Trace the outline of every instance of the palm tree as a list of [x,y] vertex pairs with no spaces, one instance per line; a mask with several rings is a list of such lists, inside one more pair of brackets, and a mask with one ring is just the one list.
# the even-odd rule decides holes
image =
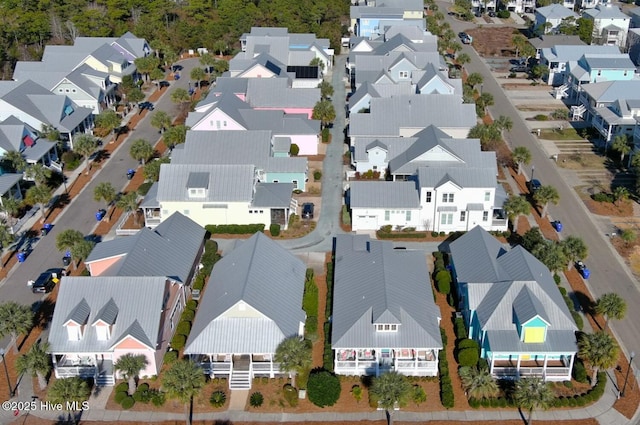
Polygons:
[[586,258],[588,254],[588,248],[582,239],[576,236],[570,235],[565,240],[561,241],[561,245],[566,257],[568,261],[568,269],[570,270],[573,264],[578,260]]
[[137,161],[141,161],[143,166],[148,160],[152,158],[155,152],[154,147],[147,141],[143,139],[138,139],[133,141],[130,149],[130,153],[131,157]]
[[89,134],[82,134],[75,139],[74,144],[74,150],[81,155],[84,156],[86,173],[88,176],[90,169],[89,158],[96,150],[98,146],[97,139],[93,136]]
[[494,105],[494,99],[492,94],[487,92],[483,92],[476,100],[476,103],[481,109],[486,116],[486,108],[490,106]]
[[529,412],[529,416],[526,422],[528,425],[532,425],[532,417],[534,409],[541,409],[545,410],[549,408],[555,397],[554,393],[549,384],[540,378],[522,378],[517,381],[513,396],[517,406],[521,409],[527,409]]
[[622,186],[618,186],[614,189],[613,194],[615,201],[617,205],[620,201],[628,199],[630,195],[629,191],[626,187]]
[[52,170],[40,163],[36,163],[28,166],[25,171],[26,177],[35,181],[37,185],[42,185],[46,183],[52,175]]
[[45,342],[45,343],[36,342],[27,353],[19,357],[16,362],[16,368],[19,374],[30,374],[34,377],[37,377],[40,390],[43,391],[47,385],[47,375],[50,373],[51,369],[50,355],[48,354],[49,344]]
[[200,83],[204,78],[206,74],[204,70],[199,67],[195,67],[191,70],[190,74],[190,78],[195,82],[196,87],[200,88]]
[[[78,377],[71,377],[73,378],[57,379],[51,386],[47,394],[47,400],[54,404],[60,404],[66,409],[73,406],[81,407],[85,401],[86,402],[90,395],[90,389],[86,381]],[[69,416],[71,420],[71,413],[69,410]],[[75,418],[73,422],[77,422]]]
[[21,152],[17,151],[6,151],[2,157],[2,160],[10,165],[11,168],[16,172],[20,172],[24,171],[27,165],[26,161],[23,156]]
[[136,87],[135,86],[129,93],[127,97],[128,101],[137,104],[145,99],[145,95],[142,91],[142,90]]
[[462,384],[465,388],[468,398],[482,399],[494,397],[499,393],[499,389],[497,383],[491,375],[489,370],[485,368],[480,368],[464,366],[460,368],[459,373]]
[[291,336],[281,341],[277,348],[273,359],[280,364],[280,369],[290,374],[291,378],[291,385],[295,387],[296,374],[305,369],[310,367],[312,360],[312,354],[311,349],[306,340],[298,336]]
[[86,259],[90,254],[95,246],[95,242],[93,241],[83,239],[71,247],[70,251],[72,259],[74,260],[74,264],[76,268],[78,263]]
[[620,162],[623,163],[624,157],[632,151],[633,146],[630,142],[630,139],[625,135],[617,135],[613,141],[612,148],[619,153],[620,153],[621,157]]
[[309,62],[309,66],[318,66],[323,73],[325,69],[325,64],[319,57],[315,57]]
[[[117,192],[113,185],[109,182],[100,182],[94,189],[94,199],[96,202],[105,201],[107,210],[117,198]],[[106,214],[107,223],[110,219],[110,214]]]
[[618,360],[619,348],[614,338],[605,331],[600,331],[590,334],[582,334],[578,342],[579,356],[588,362],[591,366],[593,370],[591,385],[594,386],[597,382],[597,374],[600,369],[606,369],[614,366]]
[[511,118],[507,116],[501,115],[494,121],[494,124],[498,126],[501,130],[506,130],[508,133],[513,127],[513,122]]
[[149,162],[144,166],[143,171],[144,178],[149,181],[155,182],[159,181],[159,177],[161,165],[169,163],[170,161],[168,157],[162,157],[160,158]]
[[164,140],[167,146],[171,148],[176,145],[184,143],[186,139],[186,133],[189,128],[184,125],[176,125],[167,129],[164,135]]
[[517,34],[512,37],[512,43],[516,50],[515,51],[515,56],[518,57],[521,50],[523,50],[525,45],[529,44],[528,40],[526,37],[521,34]]
[[483,78],[481,74],[479,73],[475,73],[475,72],[470,74],[467,78],[466,83],[467,84],[473,88],[479,84],[483,84]]
[[559,195],[556,189],[553,186],[546,185],[542,186],[535,192],[533,197],[535,201],[543,206],[541,217],[546,217],[549,202],[554,204],[557,205],[559,201]]
[[12,301],[8,301],[0,304],[0,338],[3,338],[7,336],[11,336],[11,343],[14,344],[14,351],[18,353],[17,340],[18,335],[28,333],[33,326],[34,314],[30,307],[31,306],[23,305]]
[[[11,229],[3,219],[0,223],[0,248],[3,249],[11,245],[16,240],[16,236],[12,233]],[[3,263],[0,259],[0,270],[3,266]]]
[[51,193],[50,189],[46,186],[37,186],[37,185],[28,189],[25,196],[27,203],[32,204],[39,204],[42,216],[41,221],[44,222],[46,218],[45,207],[51,199]]
[[333,96],[334,92],[334,88],[333,88],[332,84],[327,81],[321,81],[323,82],[319,83],[318,87],[321,91],[321,95],[322,99],[329,99]]
[[60,131],[53,126],[43,123],[41,126],[41,130],[39,131],[40,137],[42,137],[50,141],[59,141],[60,139]]
[[186,425],[191,425],[190,411],[189,407],[193,397],[198,394],[205,384],[205,377],[202,369],[194,361],[181,360],[174,362],[170,369],[165,372],[162,381],[163,387],[167,392],[170,397],[179,399],[185,406]]
[[155,128],[159,129],[160,133],[164,132],[166,128],[170,127],[172,122],[171,118],[167,112],[159,110],[154,113],[151,118],[150,124]]
[[10,219],[10,225],[14,221],[18,214],[21,208],[22,202],[18,200],[13,197],[2,197],[1,205],[0,209],[7,214]]
[[518,167],[518,175],[521,175],[523,166],[529,164],[532,158],[532,155],[528,148],[523,146],[519,146],[514,149],[512,156],[513,160],[517,163]]
[[77,244],[84,239],[82,232],[72,229],[65,229],[56,236],[56,248],[62,252],[70,250],[73,246]]
[[212,67],[216,61],[216,58],[212,55],[208,53],[204,53],[206,54],[201,55],[199,60],[200,64],[204,66],[207,74],[209,74],[209,79],[210,77],[210,72]]
[[[464,71],[464,65],[470,63],[471,59],[469,55],[466,53],[462,53],[458,55],[456,59],[457,62],[461,67]],[[468,78],[467,81],[468,83]]]
[[127,193],[119,198],[116,204],[117,207],[122,209],[126,212],[133,213],[134,221],[135,224],[138,225],[138,216],[136,212],[138,208],[138,196],[135,190]]
[[191,97],[186,89],[182,88],[176,88],[171,94],[171,101],[177,104],[182,104],[190,101]]
[[531,208],[529,202],[522,196],[515,195],[511,195],[503,204],[503,209],[513,224],[515,229],[517,226],[516,219],[521,215],[525,215],[529,214]]
[[320,100],[314,107],[312,114],[312,118],[316,120],[320,120],[322,124],[323,128],[335,120],[336,116],[335,108],[331,102],[327,100]]
[[609,326],[609,320],[612,318],[616,320],[621,320],[625,317],[627,309],[627,305],[624,299],[619,295],[615,293],[604,293],[596,302],[595,311],[605,317],[605,330],[607,330]]
[[148,366],[148,361],[145,355],[136,355],[128,353],[118,359],[114,365],[114,369],[120,372],[124,378],[128,380],[128,392],[131,396],[136,390],[136,380],[140,372]]
[[[121,125],[121,119],[119,115],[113,110],[108,109],[103,111],[95,117],[95,127],[103,131],[101,134],[105,136],[109,134]],[[75,141],[74,144],[75,147]]]
[[379,377],[374,378],[371,386],[369,390],[372,395],[378,400],[378,406],[384,409],[387,417],[388,425],[393,425],[393,413],[396,405],[402,405],[406,403],[408,397],[410,396],[412,387],[405,376],[394,371],[381,374]]

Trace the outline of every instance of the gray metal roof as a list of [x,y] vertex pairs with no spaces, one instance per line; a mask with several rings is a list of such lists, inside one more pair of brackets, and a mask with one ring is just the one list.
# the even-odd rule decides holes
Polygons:
[[290,88],[287,80],[280,78],[253,78],[248,81],[246,97],[247,101],[252,107],[293,108],[313,108],[320,99],[320,88]]
[[454,95],[424,94],[406,96],[400,96],[388,98],[371,98],[371,113],[350,114],[350,120],[349,133],[351,137],[372,136],[400,136],[400,128],[415,128],[424,129],[430,125],[434,125],[440,128],[448,128],[471,129],[476,123],[475,104],[463,104],[460,96]]
[[559,353],[561,354],[577,352],[577,345],[574,331],[570,330],[558,330],[547,328],[546,339],[544,343],[526,343],[521,341],[517,333],[504,330],[487,330],[486,337],[493,353],[504,353],[513,354],[514,352],[529,353]]
[[292,193],[294,189],[293,183],[258,183],[256,186],[256,192],[252,203],[252,207],[279,208],[289,208],[291,204]]
[[[429,273],[423,251],[394,250],[392,242],[371,240],[365,235],[337,235],[335,245],[335,261],[332,327],[332,345],[334,349],[347,348],[405,347],[420,348],[442,348],[439,327],[440,312],[433,300],[433,295],[428,280]],[[391,323],[400,323],[397,332],[375,332],[374,323]]]
[[586,45],[579,37],[575,35],[557,35],[548,34],[542,35],[536,38],[531,38],[528,40],[530,44],[532,44],[534,48],[539,49],[546,48],[550,48],[557,45]]
[[204,102],[212,101],[217,94],[228,92],[236,94],[246,94],[249,78],[227,77],[217,77],[215,87],[211,87],[209,96],[198,103],[198,106]]
[[590,69],[628,69],[633,73],[635,67],[628,54],[609,55],[595,54],[584,54],[584,60]]
[[620,80],[616,81],[605,81],[583,85],[582,88],[588,96],[597,102],[607,104],[612,103],[619,99],[623,99],[627,98],[631,95],[636,98],[638,92],[640,94],[640,80]]
[[368,161],[367,151],[373,148],[378,147],[387,150],[387,161],[399,155],[418,139],[415,137],[388,137],[384,138],[368,137],[363,137],[355,140],[354,145],[354,161]]
[[91,310],[86,300],[83,298],[69,313],[66,318],[64,322],[65,324],[71,322],[77,325],[83,325],[87,324],[87,321],[90,314]]
[[14,173],[7,173],[0,175],[0,196],[4,196],[8,191],[22,180],[24,174]]
[[140,208],[160,208],[160,204],[157,198],[158,189],[159,185],[158,182],[154,182],[140,204]]
[[201,188],[208,189],[209,185],[210,176],[208,172],[191,172],[188,177],[187,184],[187,188]]
[[[253,190],[254,172],[254,165],[216,165],[194,164],[161,164],[157,198],[158,202],[175,201],[190,201],[199,203],[206,202],[251,202]],[[209,186],[205,198],[191,199],[188,195],[187,183],[189,175],[192,171],[208,172],[210,177]]]
[[[201,301],[185,350],[185,354],[218,353],[274,353],[277,346],[283,339],[298,333],[300,322],[304,322],[305,315],[301,307],[306,267],[302,262],[277,243],[261,233],[257,233],[242,243],[216,263]],[[242,301],[248,305],[247,310],[254,309],[260,313],[257,318],[255,314],[225,316],[225,312]]]
[[90,267],[92,263],[119,257],[117,261],[105,270],[101,275],[116,276],[164,276],[186,284],[201,251],[204,241],[205,229],[177,211],[152,230],[143,228],[134,235],[122,237],[98,243],[85,261]]
[[350,183],[350,206],[354,208],[405,208],[416,209],[420,207],[419,194],[416,183],[411,181],[399,181],[395,182],[381,181],[373,181],[369,182],[361,181],[355,181]]
[[105,323],[109,325],[113,325],[117,317],[119,309],[112,297],[111,297],[109,300],[96,315],[93,324],[94,324],[100,321]]
[[630,16],[624,13],[617,7],[610,4],[599,4],[594,8],[590,9],[586,9],[583,13],[583,17],[594,19],[609,19],[626,20],[630,20]]
[[[452,167],[448,168],[444,167],[440,168],[436,167],[424,166],[419,167],[417,173],[420,187],[429,188],[437,188],[450,181],[457,186],[463,188],[491,188],[495,187],[496,181],[496,167],[494,163],[493,168],[489,167]],[[496,154],[493,152],[485,152],[487,153]]]
[[601,45],[556,45],[551,48],[542,48],[542,56],[551,61],[567,62],[579,60],[584,54],[619,54],[619,49],[617,46]]
[[[164,297],[169,285],[164,277],[68,277],[61,278],[58,295],[48,335],[51,353],[92,353],[109,352],[113,350],[113,345],[129,335],[134,337],[154,349],[159,345],[160,325]],[[88,325],[84,327],[82,339],[76,341],[70,341],[64,324],[73,312],[88,309],[89,314],[84,322],[88,324],[94,323],[96,318],[112,300],[118,311],[111,333],[111,338],[105,341],[98,340],[96,328]],[[82,321],[83,313],[76,318]]]
[[541,7],[537,7],[534,14],[543,16],[546,20],[553,19],[564,19],[570,17],[578,18],[577,14],[568,8],[561,4],[552,4],[548,6]]
[[468,308],[475,313],[482,329],[494,331],[498,330],[511,332],[518,337],[514,319],[514,309],[525,317],[531,318],[536,313],[550,324],[550,329],[557,331],[563,330],[572,332],[578,329],[548,269],[520,245],[508,250],[483,229],[477,226],[449,245],[458,282],[467,286]]

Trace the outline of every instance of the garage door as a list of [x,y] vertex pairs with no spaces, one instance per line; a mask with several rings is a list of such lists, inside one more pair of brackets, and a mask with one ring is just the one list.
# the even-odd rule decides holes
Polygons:
[[377,221],[377,217],[375,216],[358,216],[358,229],[361,230],[377,230],[378,228]]

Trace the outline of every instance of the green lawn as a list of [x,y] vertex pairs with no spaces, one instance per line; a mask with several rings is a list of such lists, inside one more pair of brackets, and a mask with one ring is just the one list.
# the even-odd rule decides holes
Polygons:
[[585,139],[577,133],[575,129],[571,128],[567,128],[562,130],[556,129],[543,129],[541,132],[539,137],[542,139],[551,140],[581,140]]

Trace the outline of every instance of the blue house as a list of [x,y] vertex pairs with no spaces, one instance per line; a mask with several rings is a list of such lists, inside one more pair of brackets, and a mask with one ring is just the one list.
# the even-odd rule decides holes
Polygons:
[[492,375],[498,378],[540,377],[548,381],[562,381],[571,379],[571,373],[577,350],[575,333],[578,329],[549,270],[538,260],[521,246],[509,250],[479,225],[452,243],[450,249],[460,302],[460,306],[470,338],[478,341],[481,348],[481,355],[489,364]]

